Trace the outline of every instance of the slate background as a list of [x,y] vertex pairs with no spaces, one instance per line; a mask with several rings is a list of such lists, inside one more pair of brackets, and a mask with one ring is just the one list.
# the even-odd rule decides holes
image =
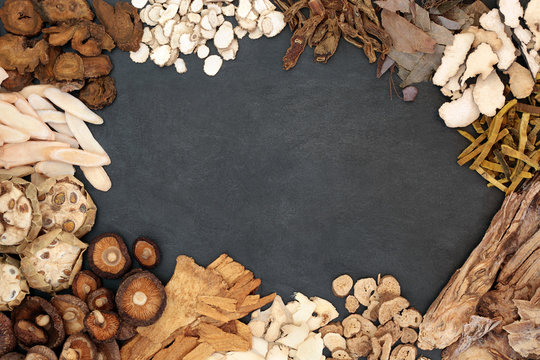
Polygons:
[[[344,272],[356,278],[392,273],[401,283],[404,295],[417,308],[424,312],[481,238],[504,196],[498,190],[488,189],[480,175],[456,165],[456,157],[468,142],[454,130],[446,128],[436,113],[444,99],[435,85],[419,84],[419,94],[415,103],[405,103],[390,95],[388,74],[376,80],[376,65],[368,63],[362,51],[343,41],[327,65],[313,63],[312,50],[308,48],[293,71],[281,70],[281,59],[289,43],[289,28],[273,39],[241,40],[237,60],[226,62],[216,77],[207,77],[202,70],[203,62],[195,56],[184,56],[189,71],[181,76],[172,68],[159,68],[149,61],[142,65],[131,62],[128,55],[116,49],[111,55],[118,92],[116,103],[100,112],[106,124],[90,128],[113,161],[107,169],[114,185],[107,194],[88,188],[98,207],[97,223],[85,241],[104,232],[118,232],[131,244],[136,237],[143,234],[159,242],[163,255],[156,273],[165,283],[173,272],[177,254],[191,255],[200,264],[205,266],[225,251],[263,279],[262,293],[277,292],[287,301],[295,291],[326,298],[341,307],[344,301],[331,295],[331,280]],[[431,359],[440,359],[440,352],[430,352]]]

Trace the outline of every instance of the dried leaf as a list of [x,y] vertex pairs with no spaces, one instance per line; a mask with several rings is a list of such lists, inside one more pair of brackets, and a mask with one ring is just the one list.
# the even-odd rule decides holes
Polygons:
[[373,2],[383,9],[390,10],[388,11],[395,12],[410,13],[410,4],[409,0],[378,0]]
[[388,33],[392,39],[394,48],[398,51],[409,53],[421,52],[428,53],[434,53],[436,42],[428,35],[423,31],[414,25],[410,23],[404,18],[387,10],[382,10],[382,23],[384,28]]

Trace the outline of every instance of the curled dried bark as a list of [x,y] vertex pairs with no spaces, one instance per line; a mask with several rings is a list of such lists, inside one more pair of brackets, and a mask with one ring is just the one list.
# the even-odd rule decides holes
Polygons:
[[83,61],[80,56],[74,53],[64,53],[59,56],[56,60],[53,70],[54,76],[56,80],[61,81],[67,81],[76,79],[78,80],[83,79],[84,71]]
[[113,67],[109,56],[105,55],[100,55],[93,57],[84,57],[82,58],[84,69],[84,78],[95,78],[104,76],[109,75]]
[[9,91],[19,91],[23,89],[23,88],[31,83],[33,78],[31,73],[27,73],[21,74],[15,70],[7,70],[9,77],[2,82],[2,87]]
[[47,50],[49,46],[47,42],[44,40],[35,41],[29,40],[22,36],[18,36],[10,34],[7,34],[0,37],[0,66],[6,70],[16,70],[21,74],[28,72],[33,72],[40,63],[46,64],[48,60]]
[[109,105],[116,99],[116,90],[114,80],[108,76],[97,78],[88,80],[87,84],[80,92],[79,97],[90,109],[97,110]]
[[33,36],[39,33],[43,26],[43,22],[39,14],[35,10],[31,1],[29,0],[7,0],[0,10],[0,18],[6,30],[7,31],[17,35]]
[[74,20],[93,20],[94,16],[86,0],[32,0],[37,10],[41,15],[42,19],[50,23],[56,23]]
[[103,24],[108,34],[112,37],[118,48],[124,51],[137,51],[141,42],[143,32],[142,23],[138,14],[137,9],[127,2],[117,2],[114,7],[102,0],[95,0],[93,3],[97,16],[101,24]]

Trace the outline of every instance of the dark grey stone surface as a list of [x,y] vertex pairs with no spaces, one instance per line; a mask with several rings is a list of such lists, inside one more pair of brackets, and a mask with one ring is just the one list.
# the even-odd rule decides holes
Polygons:
[[[202,71],[202,61],[194,56],[185,57],[189,73],[180,76],[173,68],[159,68],[149,61],[143,65],[132,63],[127,54],[115,49],[112,55],[118,97],[113,105],[100,112],[106,124],[90,127],[113,161],[107,169],[114,184],[108,194],[89,189],[98,207],[97,224],[86,240],[103,232],[119,232],[130,245],[138,235],[145,235],[160,243],[164,260],[155,272],[165,282],[173,272],[176,255],[187,254],[204,266],[225,251],[263,279],[262,293],[276,291],[287,300],[295,291],[332,300],[339,306],[344,302],[331,294],[330,283],[334,277],[347,272],[356,278],[390,273],[401,282],[404,296],[423,312],[480,240],[504,196],[496,190],[490,189],[479,175],[456,164],[456,156],[468,143],[454,130],[446,128],[436,113],[444,98],[435,86],[422,83],[416,103],[405,103],[395,97],[390,101],[388,75],[375,79],[376,66],[368,63],[362,51],[342,41],[336,55],[325,65],[312,63],[312,50],[308,48],[293,71],[281,71],[281,59],[289,43],[289,28],[273,39],[241,40],[237,61],[225,62],[217,77],[207,77]],[[440,358],[439,353],[432,353],[433,360]]]

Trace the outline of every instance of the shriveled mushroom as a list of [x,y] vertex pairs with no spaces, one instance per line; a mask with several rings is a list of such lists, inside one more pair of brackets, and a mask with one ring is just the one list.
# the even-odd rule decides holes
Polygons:
[[33,36],[39,33],[43,25],[42,19],[35,10],[31,0],[7,0],[0,10],[0,18],[6,30],[16,35]]
[[97,360],[121,360],[121,356],[119,347],[117,342],[113,340],[114,341],[110,341],[96,344],[97,350]]
[[131,266],[131,258],[123,240],[119,235],[111,233],[106,233],[95,238],[91,241],[88,256],[88,263],[91,269],[98,275],[103,278],[112,279],[119,278],[127,272]]
[[16,306],[20,304],[21,302],[29,292],[28,285],[24,277],[21,273],[19,267],[19,261],[6,255],[0,255],[0,311],[12,310]]
[[138,237],[135,241],[133,245],[132,250],[134,256],[137,261],[142,267],[150,269],[155,267],[159,264],[160,260],[160,252],[159,248],[155,242],[145,237]]
[[101,287],[89,293],[87,299],[87,303],[91,311],[92,310],[112,311],[115,307],[115,302],[114,295],[113,291],[107,288]]
[[46,300],[40,297],[34,296],[29,296],[17,307],[13,310],[11,315],[14,326],[15,334],[21,347],[27,349],[35,345],[45,345],[50,348],[53,349],[61,345],[65,337],[65,332],[61,316],[55,308]]
[[332,285],[332,290],[335,296],[340,297],[342,298],[347,296],[350,292],[353,286],[353,280],[350,275],[344,274],[333,280]]
[[0,356],[0,360],[25,360],[25,355],[18,353],[14,352],[10,352],[2,356]]
[[16,70],[21,74],[34,71],[38,64],[48,62],[48,56],[47,54],[48,44],[45,40],[33,41],[29,40],[22,36],[18,36],[10,34],[6,34],[0,37],[0,66],[6,70]]
[[161,316],[167,302],[164,288],[161,282],[151,273],[147,271],[140,271],[124,279],[118,288],[115,300],[119,314],[125,321],[135,326],[147,326],[156,322]]
[[45,346],[41,345],[36,345],[29,349],[25,358],[25,360],[56,360],[58,359],[54,351],[51,349]]
[[97,358],[97,350],[94,344],[87,335],[81,334],[75,334],[77,335],[72,335],[67,338],[60,355],[59,360],[93,360]]
[[118,315],[113,312],[94,310],[88,314],[84,320],[85,327],[91,338],[96,342],[105,342],[114,340],[119,329],[120,325],[120,319]]
[[84,301],[73,295],[57,295],[51,299],[51,303],[58,311],[62,317],[66,334],[71,335],[79,333],[85,330],[84,319],[89,312],[88,307]]
[[0,357],[12,351],[16,348],[17,342],[13,328],[13,325],[11,321],[7,316],[0,312]]
[[95,274],[89,270],[82,270],[77,273],[74,279],[72,285],[72,290],[73,294],[85,302],[90,292],[95,290],[101,287],[101,279]]

